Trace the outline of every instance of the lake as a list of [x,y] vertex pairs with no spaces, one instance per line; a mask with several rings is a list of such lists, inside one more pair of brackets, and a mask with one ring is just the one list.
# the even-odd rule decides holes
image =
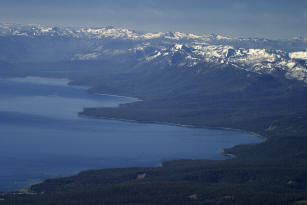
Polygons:
[[126,97],[88,94],[85,87],[68,85],[68,79],[50,79],[31,77],[26,78],[0,79],[0,192],[15,190],[43,180],[49,178],[71,175],[83,170],[105,168],[113,168],[139,166],[158,166],[162,161],[177,159],[226,159],[227,157],[221,154],[222,150],[239,144],[259,143],[264,140],[260,138],[244,132],[226,130],[193,128],[176,126],[131,122],[103,119],[91,119],[78,117],[78,113],[85,107],[115,107],[123,103],[133,102],[137,99]]

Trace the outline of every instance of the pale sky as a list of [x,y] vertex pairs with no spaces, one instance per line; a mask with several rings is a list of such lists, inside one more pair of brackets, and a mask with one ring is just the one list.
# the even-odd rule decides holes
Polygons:
[[155,32],[164,31],[179,31],[187,33],[204,34],[216,33],[228,36],[245,37],[263,37],[276,39],[280,38],[307,37],[307,0],[0,0],[0,22],[5,23],[36,24],[68,26],[104,26],[111,25],[116,27],[134,29],[134,30]]

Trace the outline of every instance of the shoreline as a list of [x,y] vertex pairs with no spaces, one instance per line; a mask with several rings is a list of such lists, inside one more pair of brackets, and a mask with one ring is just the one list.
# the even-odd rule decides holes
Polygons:
[[237,131],[253,135],[259,137],[260,139],[264,139],[264,141],[263,142],[267,140],[269,138],[265,136],[255,132],[241,129],[231,128],[225,127],[221,127],[205,126],[191,125],[176,123],[169,122],[155,121],[146,121],[129,119],[112,117],[100,116],[96,116],[85,114],[79,111],[78,116],[82,118],[99,119],[104,119],[120,121],[127,122],[133,122],[147,124],[154,124],[161,125],[176,126],[190,128],[209,129],[218,130],[222,130]]
[[104,96],[108,96],[119,97],[131,99],[135,100],[136,101],[132,102],[131,103],[143,101],[143,100],[136,97],[132,97],[119,95],[111,94],[97,93],[98,92],[94,93],[89,92],[89,94],[97,95]]
[[[223,127],[202,126],[190,125],[181,124],[177,123],[166,122],[156,121],[145,121],[128,119],[112,117],[100,116],[93,116],[85,114],[84,114],[80,112],[79,111],[78,116],[82,118],[97,119],[103,119],[119,121],[126,122],[138,123],[149,124],[164,125],[171,126],[175,126],[188,128],[207,129],[218,130],[233,131],[245,133],[258,137],[258,138],[263,140],[263,141],[256,143],[249,143],[252,144],[258,144],[266,142],[269,138],[265,136],[252,131],[250,131],[239,129]],[[229,153],[226,152],[226,149],[230,149],[236,146],[241,145],[249,145],[247,144],[239,144],[228,148],[224,148],[220,153],[222,155],[226,157],[228,157],[228,159],[223,159],[226,160],[233,159],[237,157],[236,155]],[[105,94],[103,95],[107,95],[109,94]],[[161,162],[162,164],[165,162]]]
[[[238,131],[250,134],[258,137],[265,140],[263,142],[267,140],[269,138],[265,136],[255,132],[241,129],[225,127],[219,127],[207,126],[189,125],[177,123],[170,122],[154,121],[146,121],[129,119],[112,117],[100,116],[96,116],[85,114],[83,112],[84,110],[82,111],[77,113],[79,117],[89,118],[94,119],[105,119],[122,121],[127,122],[133,122],[151,124],[155,124],[184,127],[195,128],[213,129],[222,130]],[[125,104],[129,104],[143,101],[145,101],[137,97],[132,97],[120,95],[103,93],[97,93],[88,92],[91,94],[95,95],[108,96],[121,97],[131,99],[136,99],[136,101],[127,103],[122,103]],[[92,108],[101,108],[99,107],[89,107]],[[121,105],[119,104],[116,106],[118,107]],[[107,107],[100,107],[103,108],[109,108]],[[88,107],[84,107],[83,109],[87,108]]]

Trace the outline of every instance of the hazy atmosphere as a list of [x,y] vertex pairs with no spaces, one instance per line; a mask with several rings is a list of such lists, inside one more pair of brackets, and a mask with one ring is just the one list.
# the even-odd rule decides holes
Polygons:
[[67,0],[2,0],[0,3],[0,21],[8,23],[42,24],[53,25],[78,25],[102,26],[111,25],[117,27],[133,29],[152,32],[167,31],[178,31],[192,33],[216,33],[229,36],[252,37],[282,38],[303,37],[307,37],[307,1],[303,0],[234,0],[147,0]]
[[307,205],[307,7],[307,0],[0,0],[0,205],[101,205],[265,205]]

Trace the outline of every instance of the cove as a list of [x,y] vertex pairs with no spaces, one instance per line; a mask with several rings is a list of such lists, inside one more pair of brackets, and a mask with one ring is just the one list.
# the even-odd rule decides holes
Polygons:
[[165,160],[184,159],[211,159],[222,160],[228,158],[221,154],[222,150],[239,144],[261,143],[263,139],[248,133],[238,131],[184,127],[176,126],[132,122],[104,119],[91,119],[78,117],[78,113],[85,107],[115,107],[123,103],[133,102],[137,99],[127,97],[100,95],[92,95],[85,92],[85,87],[68,85],[68,79],[51,79],[27,77],[28,78],[0,79],[0,192],[12,191],[49,178],[71,175],[83,170],[94,169],[145,166],[156,166]]

